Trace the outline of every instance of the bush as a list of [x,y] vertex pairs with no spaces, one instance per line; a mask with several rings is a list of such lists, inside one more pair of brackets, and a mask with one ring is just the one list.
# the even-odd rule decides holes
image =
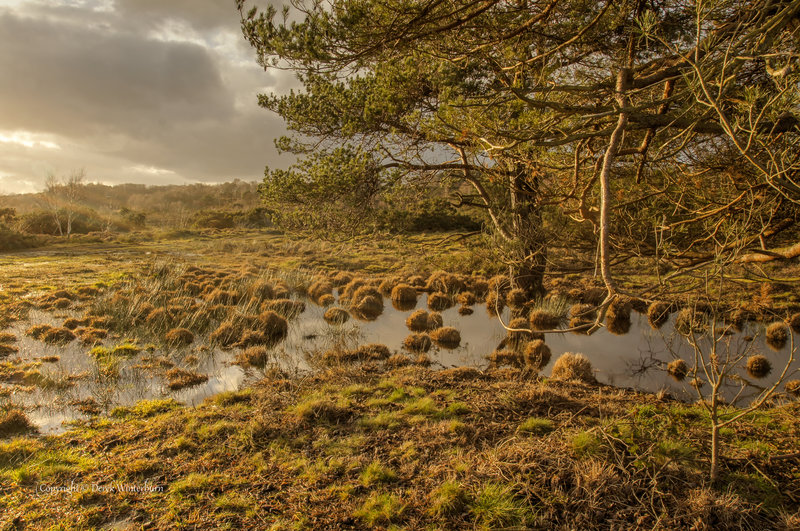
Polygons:
[[28,234],[24,234],[13,230],[4,224],[0,222],[0,252],[11,251],[36,247],[42,244],[42,241],[38,238]]

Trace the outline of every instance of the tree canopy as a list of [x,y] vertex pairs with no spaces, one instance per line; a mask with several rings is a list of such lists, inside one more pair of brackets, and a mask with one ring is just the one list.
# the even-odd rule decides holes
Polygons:
[[720,259],[736,260],[748,250],[770,255],[769,246],[796,224],[800,191],[798,136],[798,40],[800,33],[800,3],[768,0],[745,1],[631,0],[616,1],[556,0],[295,1],[283,9],[252,10],[239,0],[243,31],[264,68],[292,69],[303,84],[303,91],[259,96],[260,105],[281,115],[294,135],[278,141],[281,148],[309,156],[288,172],[266,172],[264,190],[268,199],[285,200],[286,191],[316,189],[312,202],[353,190],[356,206],[383,186],[456,179],[455,203],[482,207],[521,287],[539,294],[551,249],[568,247],[598,260],[610,296],[616,292],[612,263],[646,255],[669,267],[687,269]]

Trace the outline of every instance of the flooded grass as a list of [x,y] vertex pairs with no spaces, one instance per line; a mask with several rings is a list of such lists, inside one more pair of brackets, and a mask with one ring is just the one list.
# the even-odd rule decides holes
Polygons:
[[[708,411],[695,400],[704,375],[691,373],[692,341],[707,347],[715,337],[719,351],[748,352],[734,372],[762,387],[772,384],[796,340],[793,322],[768,334],[766,325],[727,312],[720,327],[703,308],[670,302],[613,306],[596,333],[537,333],[534,329],[595,322],[598,294],[571,281],[549,298],[530,302],[511,290],[506,278],[389,270],[378,276],[339,270],[288,270],[235,263],[224,265],[145,259],[114,279],[73,271],[80,280],[60,284],[53,276],[23,289],[21,272],[13,273],[14,297],[2,296],[0,340],[0,408],[0,478],[9,488],[0,492],[1,524],[17,519],[32,527],[50,527],[66,521],[80,528],[113,525],[222,528],[295,527],[583,528],[692,527],[700,514],[713,514],[722,527],[791,528],[796,522],[797,460],[789,457],[798,451],[797,402],[788,399],[800,393],[793,366],[783,395],[722,432],[726,445],[721,484],[707,484]],[[84,493],[30,496],[37,484],[149,484],[161,490],[147,493]],[[734,384],[722,397],[749,398]],[[486,302],[488,311],[464,312]],[[306,252],[301,244],[286,251]]]

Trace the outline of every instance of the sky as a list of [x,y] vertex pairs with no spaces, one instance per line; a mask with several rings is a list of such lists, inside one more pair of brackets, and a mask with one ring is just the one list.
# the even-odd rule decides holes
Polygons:
[[114,184],[129,182],[151,184],[228,181],[234,179],[255,180],[263,176],[265,166],[285,167],[291,162],[288,155],[279,156],[272,141],[286,132],[280,117],[257,106],[257,93],[286,92],[296,83],[290,72],[266,72],[256,64],[254,53],[241,34],[235,0],[0,0],[0,194],[40,192],[48,175],[65,176],[83,168],[87,181]]

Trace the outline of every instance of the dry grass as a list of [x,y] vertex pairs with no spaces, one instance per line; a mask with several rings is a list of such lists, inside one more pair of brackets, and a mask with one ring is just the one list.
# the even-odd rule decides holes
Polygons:
[[774,322],[766,327],[765,338],[767,345],[774,350],[780,350],[784,348],[788,341],[790,333],[789,327],[783,322]]
[[427,311],[422,309],[419,309],[410,314],[406,321],[406,325],[411,331],[420,332],[429,330],[429,315]]
[[461,337],[460,332],[456,329],[452,327],[439,327],[430,332],[430,338],[436,343],[444,348],[451,349],[456,348],[460,345]]
[[176,328],[168,331],[165,335],[165,342],[171,346],[186,346],[191,345],[194,341],[194,334],[189,330],[185,328]]
[[198,385],[208,381],[208,376],[184,369],[176,367],[166,372],[167,384],[170,390],[178,390]]
[[748,358],[746,366],[747,371],[750,376],[758,379],[766,377],[772,371],[772,366],[768,358],[762,355],[753,355]]
[[527,343],[524,348],[523,353],[523,358],[525,366],[533,370],[540,371],[550,362],[551,356],[551,350],[542,339],[537,339]]
[[345,310],[341,308],[329,308],[323,315],[324,320],[330,324],[339,325],[344,323],[348,321],[350,317],[349,313]]
[[788,323],[792,330],[796,333],[800,334],[800,312],[794,314],[789,317]]
[[575,380],[587,383],[593,383],[595,379],[592,366],[588,359],[580,353],[576,354],[567,352],[563,354],[556,361],[553,367],[551,376],[555,379],[568,381]]
[[689,369],[687,364],[684,360],[680,359],[676,359],[667,364],[667,371],[670,376],[674,379],[679,382],[684,380],[688,373]]
[[443,311],[447,309],[452,307],[455,303],[453,298],[446,293],[442,292],[434,292],[429,295],[427,301],[428,308],[434,311]]
[[[36,431],[36,427],[32,424],[23,411],[16,409],[9,409],[4,411],[0,411],[0,439]],[[0,466],[2,466],[3,455],[0,450]]]
[[245,368],[250,367],[262,368],[265,367],[269,359],[267,349],[262,346],[251,346],[238,353],[235,359],[235,363]]
[[428,352],[432,346],[432,342],[430,336],[424,333],[415,333],[406,337],[403,342],[403,347],[407,350],[418,353],[421,352]]
[[506,302],[510,308],[522,308],[525,304],[527,302],[528,298],[524,290],[520,289],[511,289],[506,296]]
[[407,284],[397,284],[391,291],[391,301],[412,303],[412,302],[416,304],[417,300],[417,292],[415,288]]
[[649,306],[647,311],[648,321],[652,328],[659,329],[669,320],[671,308],[671,304],[664,302],[654,302]]
[[609,305],[606,315],[606,326],[609,332],[616,335],[623,335],[629,333],[631,326],[631,301],[624,299],[617,299]]

